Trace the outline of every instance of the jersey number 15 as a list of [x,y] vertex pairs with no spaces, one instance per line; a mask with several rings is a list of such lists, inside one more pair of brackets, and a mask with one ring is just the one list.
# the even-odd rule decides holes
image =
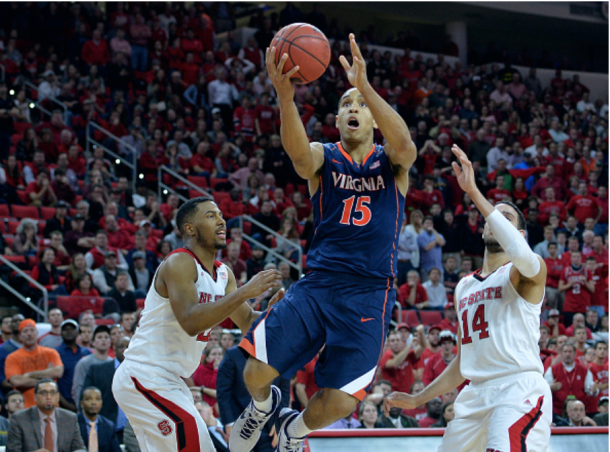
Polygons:
[[[479,339],[489,338],[488,323],[485,319],[485,308],[484,304],[480,304],[477,308],[473,317],[472,324],[472,332],[479,332]],[[468,311],[466,308],[462,315],[462,345],[472,343],[472,338],[470,335],[470,330],[468,322]]]
[[[344,205],[343,212],[341,217],[340,224],[347,225],[353,224],[357,226],[363,226],[369,223],[371,219],[371,212],[367,204],[370,204],[370,196],[362,196],[357,198],[357,200],[355,195],[343,201]],[[355,213],[352,217],[353,204],[356,201]],[[359,218],[355,218],[355,214],[361,214]]]

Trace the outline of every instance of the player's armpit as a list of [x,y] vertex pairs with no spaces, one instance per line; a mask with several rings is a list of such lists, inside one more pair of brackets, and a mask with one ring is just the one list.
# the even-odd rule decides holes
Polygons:
[[384,151],[388,156],[392,164],[408,171],[416,160],[417,156],[417,150],[415,144],[410,137],[405,137],[405,141],[399,149],[395,149],[388,141],[384,146]]
[[538,304],[542,302],[544,297],[544,291],[546,283],[547,269],[545,261],[540,256],[536,256],[540,263],[540,270],[534,277],[527,277],[520,273],[514,264],[510,275],[511,282],[519,295],[531,304]]

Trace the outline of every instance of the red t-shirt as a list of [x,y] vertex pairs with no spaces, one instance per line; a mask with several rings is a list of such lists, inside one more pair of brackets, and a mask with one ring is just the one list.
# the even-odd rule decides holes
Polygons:
[[606,292],[607,288],[606,283],[606,279],[602,275],[602,267],[593,274],[591,278],[595,285],[595,291],[590,295],[591,301],[591,305],[596,306],[605,306],[607,311],[608,301],[608,296]]
[[591,280],[591,276],[583,265],[579,271],[573,270],[571,266],[567,266],[564,270],[561,280],[565,282],[576,281],[574,285],[565,291],[565,297],[563,310],[567,312],[576,312],[585,313],[587,308],[591,303],[591,294],[583,283]]
[[241,133],[244,138],[246,142],[253,142],[255,133],[255,110],[251,108],[246,110],[240,106],[234,110],[233,117],[233,121],[235,126],[235,130],[237,133]]
[[190,159],[189,164],[193,169],[196,165],[205,171],[212,173],[215,168],[214,164],[210,158],[204,155],[196,154]]
[[418,422],[426,417],[427,417],[427,411],[425,405],[420,408],[410,409],[404,409],[401,413],[405,415],[416,419]]
[[[558,329],[558,335],[566,335],[566,328],[562,323],[558,323],[557,325]],[[543,325],[548,327],[549,328],[551,332],[550,335],[553,336],[553,331],[554,327],[550,326],[548,322],[548,321],[543,324]]]
[[[408,283],[403,284],[405,285],[400,286],[399,293],[399,301],[404,308],[411,308],[411,306],[406,302],[411,292],[411,288]],[[424,287],[419,283],[418,283],[416,287],[416,293],[415,297],[414,304],[420,303],[428,301],[427,293]]]
[[549,257],[549,258],[544,259],[547,267],[547,274],[546,285],[553,288],[557,288],[565,267],[565,263],[562,259],[558,258],[553,259]]
[[[591,372],[593,377],[594,383],[600,384],[609,383],[609,375],[608,377],[609,367],[608,360],[602,365],[599,365],[594,363],[590,363],[588,367]],[[600,398],[609,395],[609,389],[607,388],[600,391],[596,399],[597,403]]]
[[275,130],[273,126],[275,120],[277,116],[273,107],[268,105],[266,106],[261,105],[257,105],[255,108],[254,115],[255,119],[258,119],[260,131],[264,134],[273,134]]
[[441,351],[440,346],[438,351],[436,352],[431,351],[429,347],[426,347],[423,352],[420,358],[415,367],[419,369],[420,368],[425,368],[430,359],[440,355]]
[[434,419],[430,417],[426,416],[424,418],[418,421],[419,426],[422,428],[428,428],[432,426],[434,424],[439,421],[438,419]]
[[566,207],[568,211],[574,210],[574,215],[578,220],[579,222],[584,224],[586,218],[597,218],[599,211],[599,206],[597,200],[590,195],[584,196],[576,195],[572,197]]
[[498,202],[502,201],[510,197],[511,195],[510,191],[509,191],[505,189],[498,189],[494,188],[494,189],[489,190],[487,194],[487,198],[493,200],[494,204]]
[[312,397],[319,389],[315,381],[314,372],[315,366],[318,359],[317,355],[313,360],[306,364],[303,369],[297,371],[296,378],[297,383],[305,385],[305,391],[309,401]]
[[383,355],[380,362],[380,366],[382,370],[382,379],[389,381],[392,385],[392,391],[409,392],[414,380],[413,370],[417,359],[414,352],[410,351],[405,360],[399,367],[391,369],[385,367],[388,361],[395,357],[392,351],[388,349]]
[[540,213],[539,212],[538,220],[542,225],[546,225],[548,222],[549,216],[554,213],[559,215],[560,220],[565,221],[567,217],[567,213],[565,203],[560,201],[548,202],[550,201],[545,201],[540,204],[538,208]]

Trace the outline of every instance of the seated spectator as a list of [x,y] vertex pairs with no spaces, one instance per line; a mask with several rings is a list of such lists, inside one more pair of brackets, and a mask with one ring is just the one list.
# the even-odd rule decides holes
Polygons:
[[426,416],[422,419],[418,421],[420,427],[425,428],[432,427],[432,425],[440,421],[442,416],[442,400],[438,397],[433,399],[426,403]]
[[[546,259],[549,257],[548,244],[555,241],[555,235],[554,230],[552,226],[546,226],[544,229],[544,240],[540,242],[533,247],[533,251],[544,259]],[[563,252],[563,250],[560,251]]]
[[436,268],[429,269],[429,280],[423,283],[422,285],[426,291],[428,300],[427,305],[424,301],[419,309],[424,309],[443,310],[447,301],[447,297],[445,288],[441,281],[441,271]]
[[[424,384],[428,385],[438,377],[442,373],[455,357],[454,349],[457,345],[457,341],[454,335],[450,331],[446,330],[439,333],[439,342],[441,353],[431,357],[425,365],[423,376],[423,380]],[[463,386],[461,384],[460,390]]]
[[581,313],[576,313],[578,314],[574,314],[573,319],[572,325],[565,330],[565,334],[569,337],[573,337],[575,332],[576,328],[584,327],[586,331],[586,336],[587,340],[593,340],[592,334],[590,329],[585,326],[585,315]]
[[564,292],[559,292],[558,288],[560,279],[565,267],[564,262],[558,256],[558,244],[552,241],[548,243],[547,250],[549,256],[545,260],[547,268],[546,291],[547,301],[547,305],[553,309],[557,308],[559,306],[563,305],[563,296]]
[[202,387],[203,395],[203,400],[218,411],[216,396],[216,383],[218,375],[218,368],[224,356],[224,349],[220,346],[213,346],[211,347],[206,347],[201,363],[194,373],[192,377],[194,385]]
[[[122,271],[117,274],[114,283],[114,288],[105,294],[108,297],[114,299],[118,306],[118,313],[129,312],[134,312],[137,310],[136,299],[134,292],[128,289],[130,281],[129,276],[127,272]],[[105,316],[114,312],[105,310],[102,315]]]
[[65,235],[69,231],[72,229],[71,225],[71,221],[67,217],[68,209],[68,205],[63,201],[59,201],[55,206],[55,213],[54,217],[49,220],[47,220],[44,232],[44,237],[50,237],[50,233],[54,231],[58,231]]
[[42,169],[38,173],[35,180],[29,183],[26,188],[26,194],[29,201],[29,205],[50,207],[56,204],[58,200],[51,183],[49,173],[46,169]]
[[446,428],[449,422],[455,418],[454,406],[453,408],[454,402],[452,401],[448,402],[444,402],[441,408],[441,417],[439,421],[431,425],[432,428]]
[[229,266],[233,272],[238,286],[240,286],[247,282],[247,267],[245,262],[239,258],[240,250],[240,244],[236,242],[233,242],[227,245],[228,252],[228,256],[222,262]]
[[419,281],[419,272],[412,270],[407,273],[407,281],[399,290],[399,298],[403,308],[410,309],[422,309],[427,306],[428,300],[428,296],[426,291],[422,284]]
[[80,214],[76,214],[70,221],[70,230],[65,234],[64,245],[69,253],[73,255],[77,253],[86,253],[97,244],[93,233],[84,231],[85,221],[85,217]]
[[260,247],[255,245],[252,249],[251,256],[247,259],[246,263],[247,269],[247,276],[248,280],[261,271],[262,271],[265,265],[264,256],[264,250]]
[[131,270],[134,264],[134,254],[139,251],[139,255],[144,254],[144,263],[146,268],[152,273],[154,273],[158,265],[158,258],[155,253],[147,248],[149,238],[145,230],[138,230],[135,234],[135,247],[129,250],[125,258]]
[[[240,246],[240,253],[239,258],[246,262],[250,258],[252,250],[249,244],[243,238],[243,231],[238,227],[233,227],[230,231],[230,237],[227,241],[227,246],[233,242],[237,242]],[[229,252],[227,251],[223,252],[223,256]]]
[[423,326],[419,324],[415,334],[417,340],[414,339],[408,347],[402,339],[400,333],[391,330],[387,337],[389,349],[382,355],[379,366],[381,369],[381,377],[392,384],[392,390],[404,392],[410,388],[414,380],[414,371],[415,365],[420,358],[427,344]]
[[137,323],[136,312],[122,312],[121,317],[120,324],[123,328],[125,336],[131,338],[133,335],[135,330],[134,327]]
[[[273,231],[278,231],[280,228],[280,219],[273,212],[273,204],[268,200],[262,202],[261,211],[253,216],[254,220],[255,220]],[[274,236],[257,225],[253,223],[251,231],[251,236],[256,240],[268,246],[270,245],[270,240]]]
[[295,281],[293,279],[291,275],[291,269],[290,265],[286,262],[281,262],[278,266],[278,270],[280,271],[282,278],[282,284],[286,292]]
[[107,233],[109,247],[120,251],[122,250],[126,251],[130,249],[134,246],[132,235],[129,231],[124,228],[120,228],[116,218],[114,215],[107,215],[104,217],[105,221],[105,229]]
[[598,413],[593,418],[593,420],[597,426],[603,426],[608,427],[608,396],[600,398],[598,405]]
[[[55,251],[51,248],[47,248],[42,251],[40,258],[41,262],[32,269],[31,277],[46,288],[50,296],[61,295],[66,295],[67,293],[64,285],[60,283],[60,278],[58,268],[54,265],[55,257]],[[40,292],[35,285],[30,284],[31,288],[36,292]]]
[[[348,416],[333,423],[323,428],[325,430],[346,429],[350,429],[361,428],[361,423],[353,417],[353,412],[348,415]],[[378,412],[375,410],[376,414]],[[355,407],[354,410],[355,412]]]
[[90,274],[86,273],[78,278],[75,283],[75,288],[70,294],[70,296],[77,297],[99,297],[100,295],[98,291],[93,287],[93,282]]
[[[94,270],[92,276],[93,282],[95,286],[102,295],[105,295],[112,290],[117,276],[120,271],[124,270],[117,265],[117,258],[118,252],[111,250],[105,253],[104,265]],[[127,289],[133,291],[133,284],[128,274],[127,275],[129,284]]]
[[458,324],[457,313],[453,302],[449,302],[445,305],[444,314],[444,318],[439,324],[442,329],[451,331],[456,336],[458,328]]
[[89,451],[110,452],[121,452],[121,448],[115,430],[115,423],[99,414],[103,404],[101,391],[95,387],[91,386],[85,388],[82,393],[82,397],[80,403],[81,410],[78,414],[78,422],[81,436],[84,440],[85,445]]
[[549,312],[547,321],[542,324],[546,326],[550,329],[550,337],[556,337],[562,335],[566,335],[566,329],[564,325],[559,321],[560,312],[556,309],[551,309]]
[[581,401],[577,399],[571,399],[566,401],[566,425],[570,427],[581,427],[590,426],[595,427],[596,423],[592,419],[586,415],[585,404]]
[[376,405],[370,402],[362,402],[359,407],[359,420],[361,425],[357,428],[371,429],[378,428],[382,428],[385,426],[380,422],[378,422],[378,413]]
[[55,252],[55,259],[53,263],[58,269],[60,272],[64,272],[68,269],[71,262],[71,257],[66,249],[63,245],[63,235],[60,231],[55,231],[50,234],[50,241],[49,248]]
[[12,248],[12,250],[16,255],[25,256],[35,256],[39,253],[39,248],[37,236],[38,230],[37,223],[29,218],[23,218],[17,228]]
[[100,364],[114,359],[108,356],[108,351],[110,347],[110,331],[107,325],[97,325],[94,330],[91,344],[93,347],[93,353],[79,360],[74,371],[73,383],[71,392],[73,400],[81,400],[81,394],[89,368],[96,364]]
[[148,291],[152,283],[154,273],[146,265],[145,255],[140,250],[132,254],[133,266],[128,273],[134,286],[134,295],[138,298],[145,298]]
[[114,266],[127,271],[129,267],[122,254],[123,253],[117,253],[115,249],[108,246],[108,233],[104,230],[98,230],[95,235],[95,246],[90,249],[86,254],[85,257],[88,269],[94,270],[104,265],[106,261],[106,253],[113,253],[117,261]]
[[7,414],[7,418],[0,416],[0,446],[6,446],[7,444],[8,431],[10,426],[10,421],[15,413],[24,409],[24,403],[23,396],[18,390],[12,390],[7,393],[2,405]]

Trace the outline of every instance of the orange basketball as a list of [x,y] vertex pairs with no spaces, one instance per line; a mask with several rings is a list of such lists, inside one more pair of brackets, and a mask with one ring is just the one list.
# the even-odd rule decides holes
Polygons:
[[331,51],[329,43],[325,35],[317,28],[309,24],[303,23],[296,23],[287,26],[278,31],[271,43],[271,47],[276,46],[275,61],[276,65],[279,64],[280,59],[283,54],[288,54],[288,58],[284,66],[283,73],[287,73],[293,68],[298,65],[300,69],[291,79],[294,83],[301,84],[305,84],[314,81],[322,75],[328,66],[330,61]]

